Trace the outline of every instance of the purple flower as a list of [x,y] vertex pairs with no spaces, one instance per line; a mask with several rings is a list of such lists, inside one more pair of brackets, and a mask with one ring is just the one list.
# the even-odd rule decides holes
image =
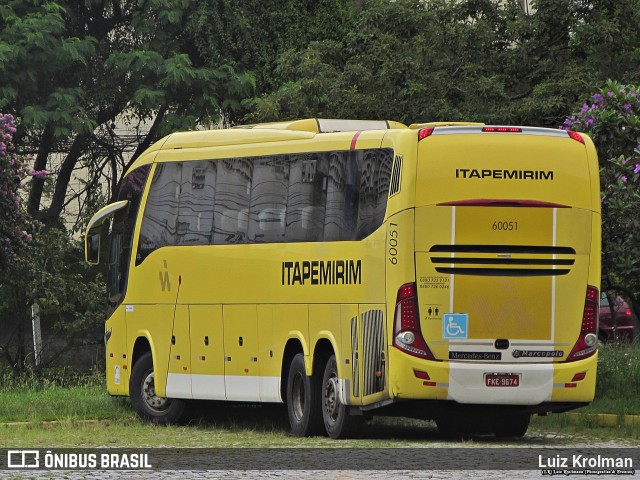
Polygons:
[[620,179],[622,183],[626,184],[627,182],[627,177],[625,176],[621,176]]
[[47,170],[43,170],[35,171],[35,170],[30,173],[30,175],[33,177],[40,179],[44,179],[49,173]]
[[612,97],[614,96],[614,92],[610,91],[608,93],[607,91],[607,95],[608,97]]
[[601,94],[597,93],[593,95],[593,99],[596,104],[598,104],[603,103],[604,99],[604,98]]
[[585,105],[584,103],[581,109],[580,114],[584,114],[585,113],[589,110],[589,106],[585,103]]
[[627,103],[625,103],[623,107],[624,111],[628,114],[632,114],[633,112],[631,105]]
[[634,169],[634,172],[632,173],[636,174],[640,173],[640,163],[636,163],[636,165]]

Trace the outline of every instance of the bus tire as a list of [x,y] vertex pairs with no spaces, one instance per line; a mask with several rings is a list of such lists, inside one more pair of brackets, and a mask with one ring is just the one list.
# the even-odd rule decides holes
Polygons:
[[520,413],[518,414],[496,415],[491,419],[492,427],[495,436],[499,438],[513,437],[518,438],[522,438],[526,433],[529,426],[531,415],[527,413]]
[[479,435],[489,434],[493,433],[492,425],[485,417],[469,412],[452,412],[447,415],[441,415],[435,419],[436,425],[441,436],[448,438],[470,438]]
[[330,437],[336,439],[350,436],[364,420],[364,416],[354,416],[349,414],[349,406],[343,404],[340,399],[339,385],[336,358],[333,354],[326,363],[322,384],[322,411],[325,430]]
[[183,415],[185,409],[186,401],[179,399],[170,399],[156,395],[155,390],[153,360],[151,352],[146,352],[137,360],[133,366],[130,381],[130,398],[132,407],[141,419],[157,424],[165,425],[179,422]]
[[291,362],[287,382],[287,405],[288,415],[292,433],[296,436],[314,436],[322,433],[322,418],[320,400],[320,383],[319,376],[315,373],[311,376],[307,376],[305,366],[303,354],[296,354]]

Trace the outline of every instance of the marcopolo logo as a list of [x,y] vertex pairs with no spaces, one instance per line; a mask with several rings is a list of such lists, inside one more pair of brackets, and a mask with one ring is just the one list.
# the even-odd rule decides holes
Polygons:
[[564,352],[559,350],[513,350],[512,355],[515,358],[560,358],[564,356]]

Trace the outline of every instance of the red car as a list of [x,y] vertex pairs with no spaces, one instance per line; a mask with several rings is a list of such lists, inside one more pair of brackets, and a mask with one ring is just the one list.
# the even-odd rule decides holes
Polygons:
[[[615,314],[617,333],[617,338],[619,342],[630,343],[640,335],[640,327],[636,316],[630,307],[622,297],[616,295],[613,310]],[[599,339],[603,342],[611,341],[615,339],[614,330],[614,323],[612,317],[612,310],[610,307],[609,302],[604,292],[601,297],[600,305],[599,326]]]

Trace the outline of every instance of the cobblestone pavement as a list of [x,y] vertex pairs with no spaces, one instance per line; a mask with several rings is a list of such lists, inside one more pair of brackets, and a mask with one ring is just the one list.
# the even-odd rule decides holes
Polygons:
[[[92,479],[98,480],[125,479],[160,480],[169,479],[288,479],[317,480],[327,478],[339,480],[379,480],[392,478],[423,479],[542,479],[547,478],[537,464],[537,453],[547,451],[552,459],[560,448],[569,454],[578,453],[588,456],[597,454],[626,456],[625,450],[634,458],[634,469],[640,465],[640,449],[637,445],[615,441],[593,441],[548,435],[554,440],[552,445],[543,436],[537,437],[535,442],[524,444],[499,444],[467,442],[432,442],[409,448],[353,449],[348,448],[318,449],[202,449],[168,448],[159,452],[165,454],[159,458],[158,451],[148,450],[160,465],[158,470],[0,470],[0,479],[62,479],[69,480]],[[295,462],[299,465],[318,464],[332,459],[336,462],[325,469],[303,470],[297,465],[290,469],[264,470],[256,469],[254,464],[281,465],[284,459]],[[222,464],[226,459],[234,465],[234,469],[195,469],[187,466],[192,459],[202,458],[206,453],[208,461],[217,454]],[[463,459],[467,462],[450,462],[464,469],[419,469],[415,467],[436,459]],[[495,463],[497,458],[507,468],[522,464],[523,455],[528,457],[527,469],[496,470],[480,469],[491,459]],[[346,458],[352,452],[356,452],[358,469],[342,469]],[[585,478],[590,477],[621,479],[620,475],[559,475],[559,477]],[[369,469],[367,465],[380,466],[381,462],[391,465],[393,469]],[[395,468],[399,462],[406,462],[407,468]],[[242,468],[242,459],[246,455],[246,468]],[[176,469],[164,469],[167,462]]]
[[[313,471],[300,470],[296,471],[267,471],[253,470],[241,471],[233,470],[225,471],[172,470],[150,472],[128,471],[49,471],[22,473],[0,473],[0,478],[50,480],[54,479],[77,480],[83,479],[100,480],[125,479],[157,480],[180,479],[288,479],[315,480],[325,479],[344,480],[386,480],[391,478],[396,479],[462,479],[485,480],[543,479],[552,477],[543,476],[540,470],[502,470],[498,471],[484,470],[462,470],[458,471],[448,470],[423,471],[403,470],[369,470],[355,471],[351,470]],[[620,479],[625,477],[614,475],[599,475],[595,476],[575,475],[557,475],[566,478],[579,478]]]

